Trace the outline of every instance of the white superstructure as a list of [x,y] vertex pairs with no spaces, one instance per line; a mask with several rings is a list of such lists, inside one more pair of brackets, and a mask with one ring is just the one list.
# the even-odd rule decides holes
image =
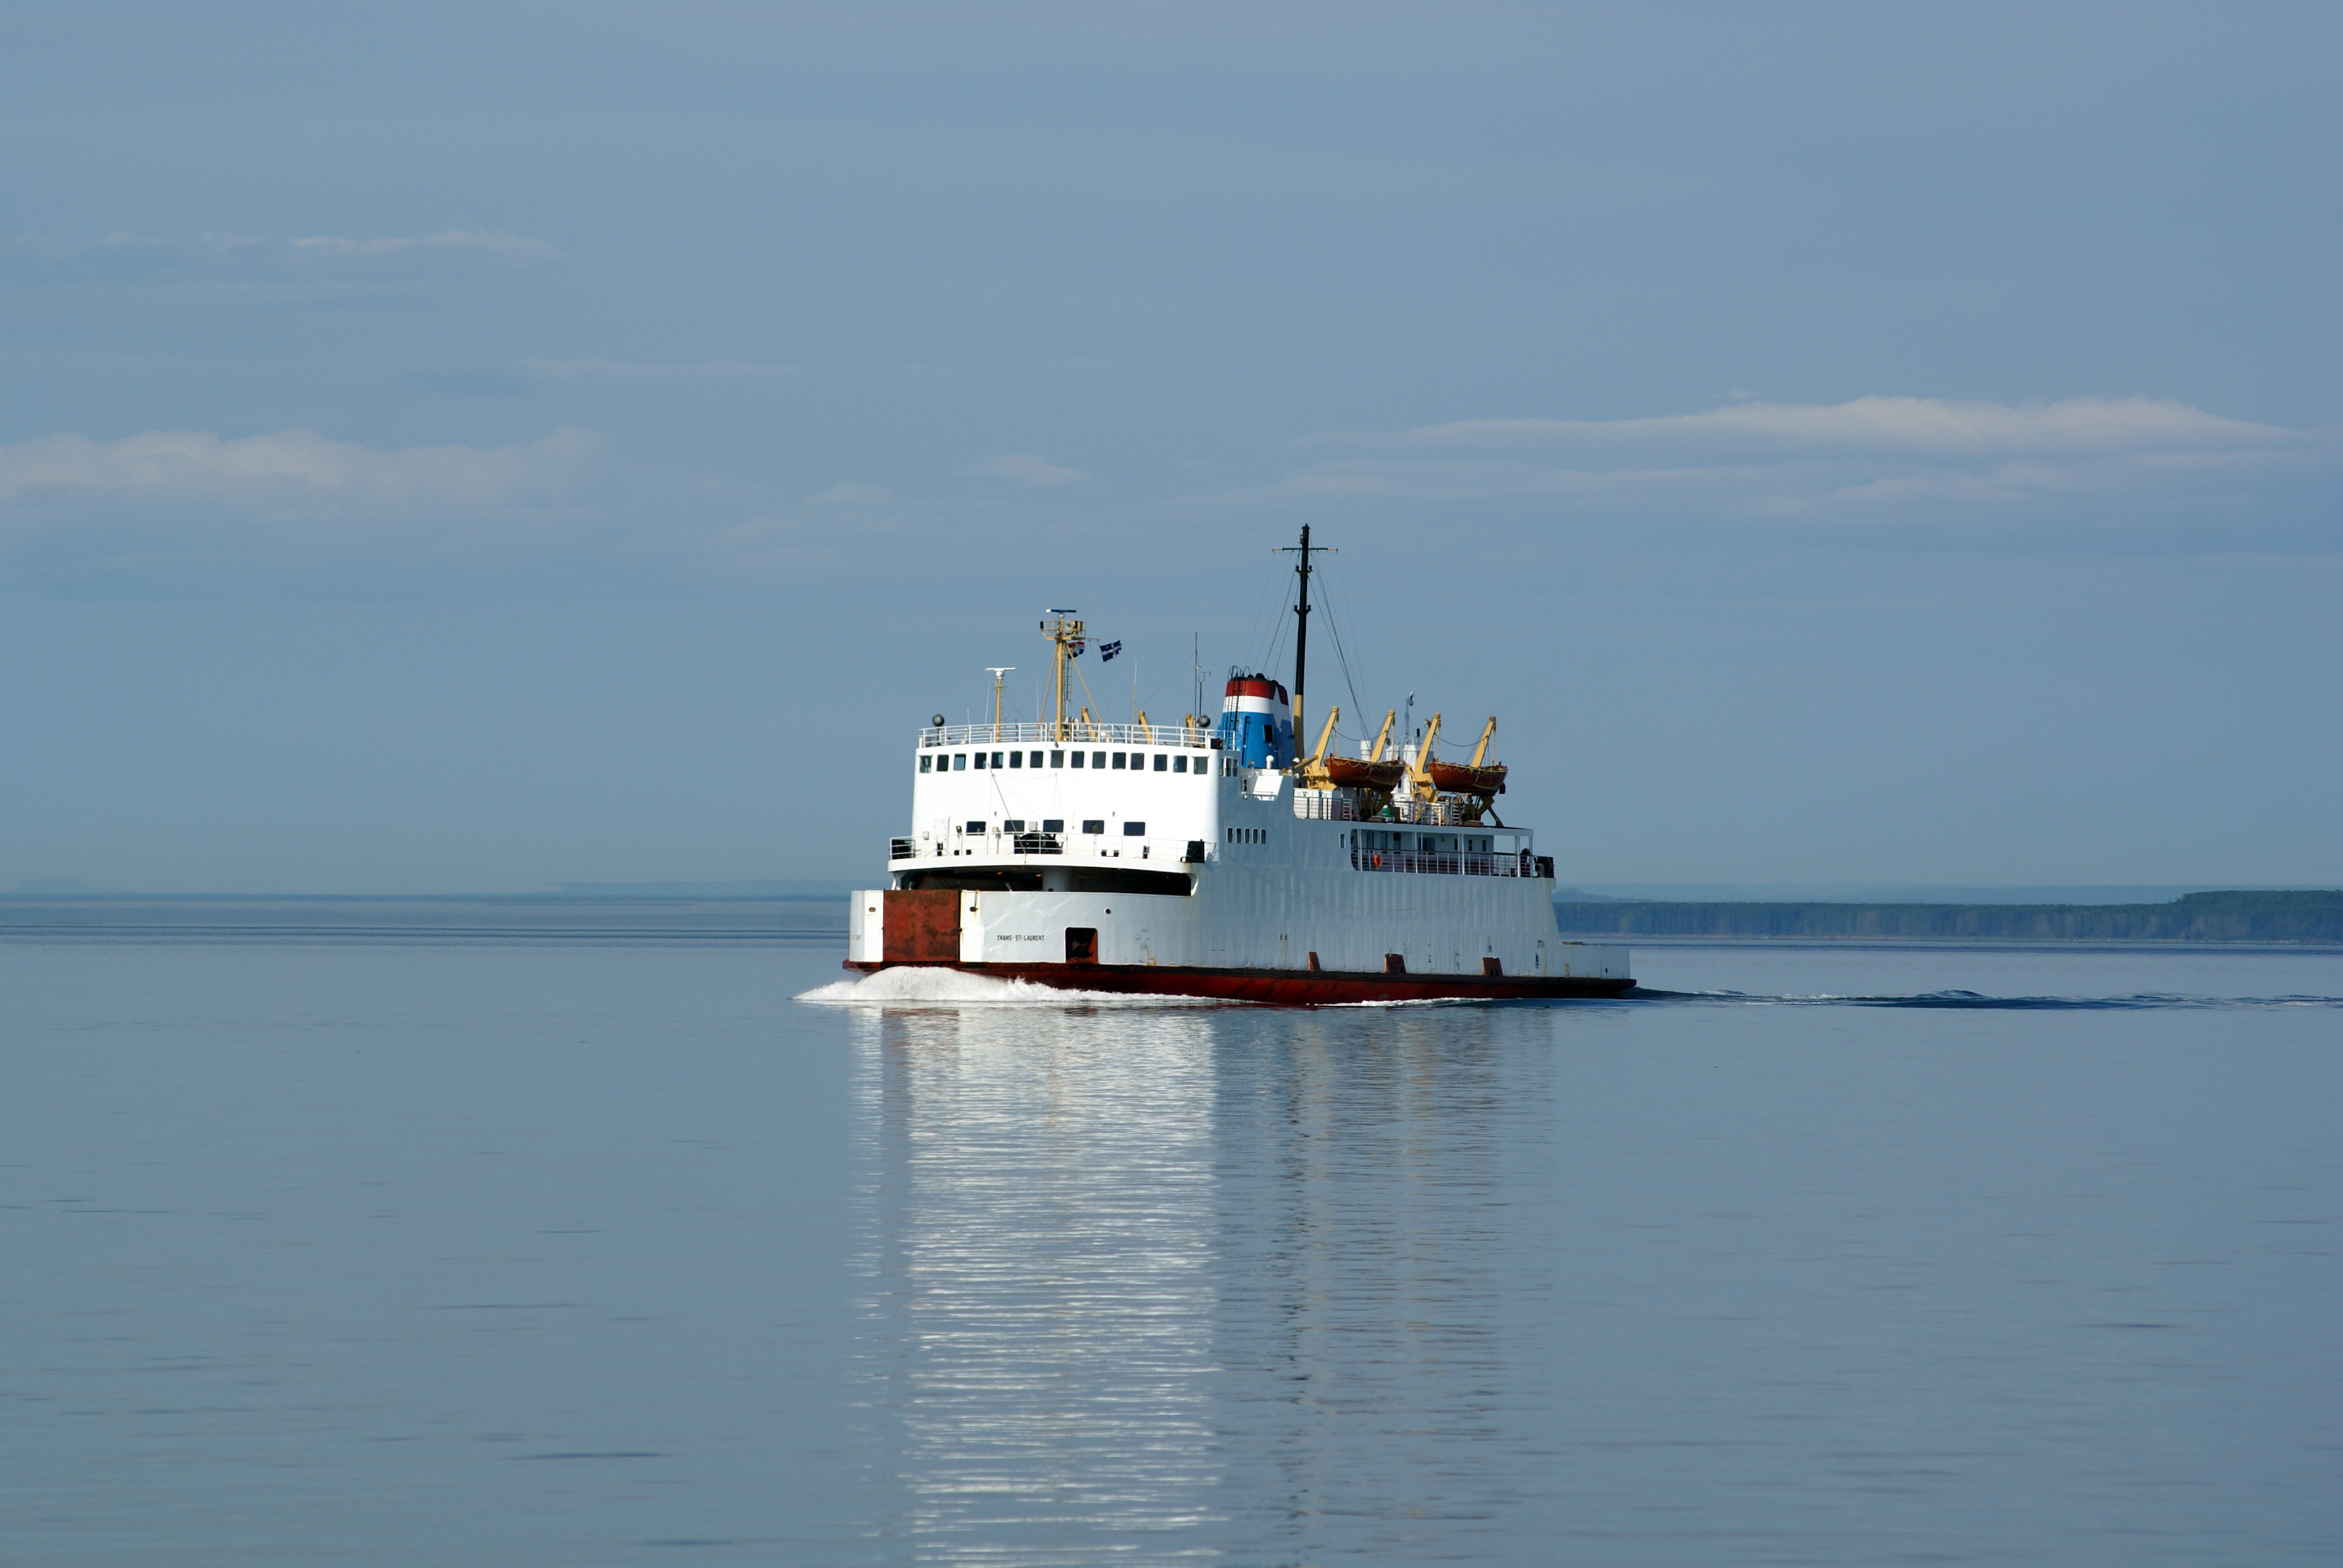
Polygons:
[[[1452,824],[1433,807],[1418,820],[1358,820],[1335,790],[1296,790],[1292,770],[1242,768],[1211,732],[1164,727],[1097,726],[1094,739],[1051,739],[1045,724],[930,728],[918,737],[912,780],[914,833],[891,841],[890,886],[900,890],[950,889],[960,895],[959,963],[1149,965],[1190,968],[1469,975],[1547,976],[1624,979],[1624,950],[1559,941],[1552,905],[1552,866],[1538,860],[1529,829]],[[869,891],[857,898],[850,927],[850,958],[867,964],[886,962],[885,900]],[[1095,934],[1089,954],[1068,943],[1068,930]]]
[[1494,719],[1468,766],[1431,760],[1437,715],[1417,746],[1383,759],[1391,727],[1357,759],[1326,754],[1334,715],[1312,758],[1297,753],[1284,688],[1261,674],[1232,678],[1218,723],[1114,725],[1063,716],[1066,661],[1082,648],[1081,622],[1061,620],[1047,629],[1059,649],[1057,718],[1046,723],[935,724],[918,731],[910,755],[911,821],[890,845],[888,884],[854,896],[848,963],[861,969],[924,962],[1021,974],[1052,983],[1311,1001],[1424,995],[1613,994],[1631,984],[1625,949],[1562,941],[1554,915],[1552,860],[1538,856],[1532,830],[1495,820],[1504,769],[1481,767]]

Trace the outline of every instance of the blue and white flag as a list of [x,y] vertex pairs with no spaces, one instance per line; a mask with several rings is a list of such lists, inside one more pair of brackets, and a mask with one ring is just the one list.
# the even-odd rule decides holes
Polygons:
[[1119,652],[1122,645],[1119,640],[1101,644],[1101,661],[1111,661]]

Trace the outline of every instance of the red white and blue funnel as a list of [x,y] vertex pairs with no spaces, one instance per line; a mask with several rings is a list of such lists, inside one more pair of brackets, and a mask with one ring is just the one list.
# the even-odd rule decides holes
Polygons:
[[1228,681],[1219,727],[1224,749],[1234,753],[1243,768],[1291,768],[1294,759],[1294,742],[1290,699],[1282,684],[1259,673],[1234,677]]

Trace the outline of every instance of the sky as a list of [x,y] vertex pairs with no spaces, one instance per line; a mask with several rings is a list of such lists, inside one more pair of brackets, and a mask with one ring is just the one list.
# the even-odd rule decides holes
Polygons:
[[1125,658],[1086,672],[1107,716],[1178,717],[1240,665],[1292,673],[1282,545],[1307,522],[1328,558],[1309,687],[1353,736],[1408,699],[1467,741],[1494,714],[1509,812],[1577,884],[2333,885],[2343,881],[2343,11],[2332,6],[436,5],[0,5],[0,879],[171,892],[495,892],[609,882],[871,878],[908,817],[914,727],[978,710],[1001,664],[1012,711],[1035,714],[1044,608],[1071,606]]

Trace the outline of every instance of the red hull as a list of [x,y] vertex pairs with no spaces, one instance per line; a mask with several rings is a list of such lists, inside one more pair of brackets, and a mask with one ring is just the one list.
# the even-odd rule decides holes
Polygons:
[[[1453,1000],[1486,1000],[1616,997],[1634,987],[1634,980],[1522,976],[1484,976],[1243,970],[1078,964],[928,965],[1072,990],[1198,997],[1281,1005],[1315,1005],[1363,1002]],[[843,967],[869,973],[900,965],[848,960]]]

